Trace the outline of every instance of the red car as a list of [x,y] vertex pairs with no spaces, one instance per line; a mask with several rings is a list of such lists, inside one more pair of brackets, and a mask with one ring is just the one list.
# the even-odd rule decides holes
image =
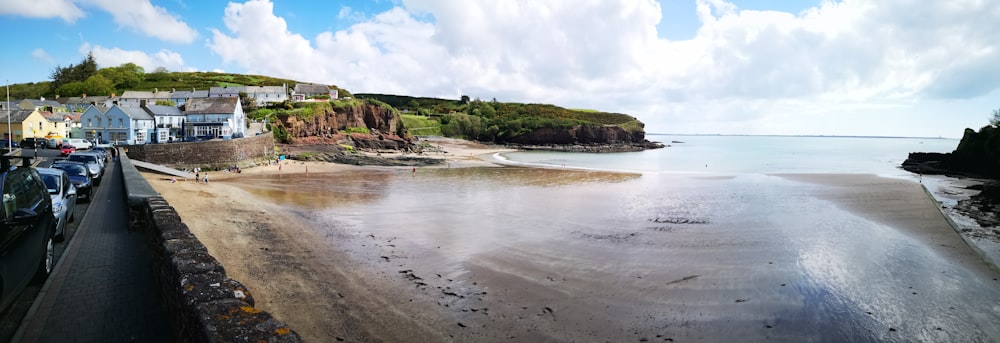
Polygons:
[[63,144],[61,147],[61,156],[65,157],[72,153],[73,153],[77,150],[74,146],[67,144]]

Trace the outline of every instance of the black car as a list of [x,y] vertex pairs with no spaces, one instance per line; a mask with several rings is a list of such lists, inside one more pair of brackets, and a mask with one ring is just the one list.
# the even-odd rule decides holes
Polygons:
[[41,176],[34,168],[30,167],[30,159],[23,157],[21,166],[11,167],[12,157],[4,157],[0,162],[0,188],[3,194],[0,205],[0,262],[0,310],[6,309],[23,289],[33,281],[39,282],[47,278],[54,265],[54,238],[56,226],[51,200]]
[[77,191],[78,199],[86,198],[89,202],[92,197],[93,191],[93,181],[89,170],[85,164],[80,162],[75,162],[64,160],[58,160],[51,165],[51,168],[58,169],[65,171],[69,177],[71,182],[76,187]]
[[43,138],[24,138],[20,143],[20,147],[24,149],[43,148],[41,149],[47,148],[48,139]]

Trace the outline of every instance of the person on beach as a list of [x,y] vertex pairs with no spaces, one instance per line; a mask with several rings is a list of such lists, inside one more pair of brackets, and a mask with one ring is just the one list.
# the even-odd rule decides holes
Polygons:
[[207,172],[204,177],[204,182],[205,184],[209,183],[209,177]]
[[195,176],[196,183],[199,182],[200,182],[200,175],[199,168],[195,168],[195,170],[196,178]]

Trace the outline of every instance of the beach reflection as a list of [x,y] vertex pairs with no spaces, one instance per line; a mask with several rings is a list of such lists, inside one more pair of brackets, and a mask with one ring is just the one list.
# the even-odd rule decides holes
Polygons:
[[637,179],[640,174],[588,171],[518,168],[482,167],[484,168],[421,168],[417,170],[404,169],[352,170],[329,173],[295,174],[271,174],[251,176],[237,179],[222,180],[219,182],[232,182],[255,195],[279,204],[284,204],[313,209],[319,209],[368,204],[384,197],[388,188],[393,187],[392,183],[486,183],[498,186],[555,187],[591,183],[617,183]]

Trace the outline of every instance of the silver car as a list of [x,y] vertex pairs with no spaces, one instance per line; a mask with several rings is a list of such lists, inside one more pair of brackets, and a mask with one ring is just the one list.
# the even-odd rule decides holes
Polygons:
[[65,228],[68,222],[71,222],[74,218],[75,205],[77,200],[77,190],[69,178],[68,174],[63,170],[51,168],[36,168],[45,184],[51,199],[53,207],[53,212],[56,222],[56,229],[54,240],[60,243],[64,238]]

